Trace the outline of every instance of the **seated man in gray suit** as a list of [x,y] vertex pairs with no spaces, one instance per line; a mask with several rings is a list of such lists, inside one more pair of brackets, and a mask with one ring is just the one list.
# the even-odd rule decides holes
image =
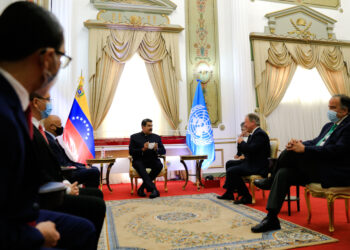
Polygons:
[[343,95],[335,95],[330,99],[329,104],[328,118],[331,122],[324,125],[318,137],[314,139],[303,142],[299,140],[292,139],[278,158],[277,165],[272,177],[254,182],[256,186],[262,189],[271,189],[266,208],[268,212],[267,217],[262,220],[259,225],[253,226],[251,230],[256,233],[280,229],[280,224],[277,216],[280,211],[286,195],[291,185],[296,184],[304,185],[312,182],[321,183],[323,188],[342,186],[350,186],[350,158],[346,157],[350,150],[350,118],[349,114],[350,106],[350,97]]

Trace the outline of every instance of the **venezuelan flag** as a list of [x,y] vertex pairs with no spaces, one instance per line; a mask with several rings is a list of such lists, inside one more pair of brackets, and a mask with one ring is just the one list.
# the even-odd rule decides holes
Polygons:
[[95,148],[94,143],[93,128],[91,124],[90,112],[88,107],[87,100],[83,87],[84,83],[84,79],[81,75],[79,79],[79,84],[76,92],[74,101],[68,118],[65,127],[63,135],[63,139],[66,144],[71,152],[78,162],[85,164],[87,159],[95,158]]

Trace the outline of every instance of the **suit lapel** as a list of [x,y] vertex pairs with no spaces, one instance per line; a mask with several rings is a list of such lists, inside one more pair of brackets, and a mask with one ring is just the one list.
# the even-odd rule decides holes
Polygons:
[[328,144],[331,140],[329,139],[337,138],[340,134],[341,132],[344,128],[350,121],[350,115],[347,115],[349,116],[345,118],[336,128],[329,137],[326,141],[324,145]]
[[29,130],[26,118],[19,99],[16,93],[12,87],[4,77],[0,74],[1,89],[6,93],[7,93],[6,97],[9,104],[12,109],[12,111],[22,128],[28,138],[29,139],[30,139]]

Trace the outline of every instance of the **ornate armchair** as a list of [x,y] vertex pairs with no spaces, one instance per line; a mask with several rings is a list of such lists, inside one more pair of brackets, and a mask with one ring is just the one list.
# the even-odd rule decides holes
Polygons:
[[[248,176],[244,176],[243,179],[244,181],[249,183],[249,185],[252,197],[252,203],[255,204],[255,189],[254,180],[259,179],[261,179],[266,178],[260,175],[252,175]],[[273,161],[277,159],[277,157],[279,146],[279,142],[278,138],[270,138],[270,145],[271,149],[270,160],[270,168],[273,163]],[[263,189],[262,191],[263,192],[263,196],[265,199],[265,194]]]
[[345,211],[348,224],[350,222],[349,215],[349,208],[350,190],[350,186],[346,187],[338,187],[322,188],[321,183],[311,183],[306,185],[304,190],[306,202],[308,210],[308,215],[307,220],[309,224],[311,220],[311,212],[310,197],[310,193],[314,197],[323,198],[327,198],[328,213],[329,217],[329,232],[334,232],[334,199],[345,199]]
[[[133,168],[132,163],[132,156],[127,157],[129,158],[130,164],[129,173],[131,185],[131,193],[133,196],[134,190],[137,191],[138,184],[137,179],[140,178],[141,178],[137,171]],[[162,159],[163,163],[163,168],[161,172],[159,173],[157,177],[164,177],[164,189],[166,193],[168,191],[167,186],[167,171],[166,156],[164,155],[159,155],[158,158]],[[149,168],[146,169],[147,173],[150,173],[151,169]],[[135,187],[134,184],[134,179],[135,181]],[[153,181],[156,182],[156,180]]]

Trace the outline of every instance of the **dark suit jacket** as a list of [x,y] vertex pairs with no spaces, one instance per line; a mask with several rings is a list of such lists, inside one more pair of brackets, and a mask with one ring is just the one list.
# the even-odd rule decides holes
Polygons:
[[269,163],[268,159],[270,156],[270,143],[269,138],[265,131],[258,127],[254,132],[249,138],[247,142],[241,142],[238,146],[239,151],[244,154],[245,158],[243,162],[247,167],[258,174],[267,175]]
[[305,155],[315,160],[320,167],[320,173],[321,183],[323,187],[350,186],[350,158],[348,154],[350,153],[350,116],[349,114],[334,131],[327,140],[323,146],[315,146],[325,135],[329,131],[333,124],[332,122],[325,124],[317,138],[302,143],[305,145]]
[[18,97],[14,90],[4,77],[0,73],[0,128],[1,132],[0,155],[1,162],[0,167],[1,176],[0,187],[0,249],[30,249],[39,248],[43,243],[44,239],[40,232],[33,227],[27,224],[33,221],[38,217],[39,209],[37,202],[37,196],[39,184],[38,175],[38,170],[35,161],[35,154],[32,148],[32,143],[29,135],[27,122]]
[[[143,132],[140,132],[132,135],[131,134],[129,148],[129,153],[133,158],[133,160],[151,161],[157,159],[159,154],[162,155],[166,153],[166,151],[162,143],[161,138],[161,137],[156,134],[145,135]],[[146,143],[147,142],[151,142],[158,143],[158,150],[156,151],[152,149],[153,150],[147,150],[143,152],[142,151],[143,146],[144,148],[144,143]]]
[[40,157],[38,160],[41,172],[41,180],[42,184],[46,183],[51,181],[62,182],[64,179],[61,173],[61,170],[60,165],[57,160],[55,155],[51,150],[49,146],[44,138],[38,129],[34,126],[33,127],[34,136],[33,140],[34,150],[39,153],[40,153]]
[[61,167],[62,166],[74,166],[79,168],[80,167],[84,167],[85,169],[85,165],[77,162],[72,161],[66,154],[64,150],[52,136],[46,132],[46,136],[49,142],[50,147]]

